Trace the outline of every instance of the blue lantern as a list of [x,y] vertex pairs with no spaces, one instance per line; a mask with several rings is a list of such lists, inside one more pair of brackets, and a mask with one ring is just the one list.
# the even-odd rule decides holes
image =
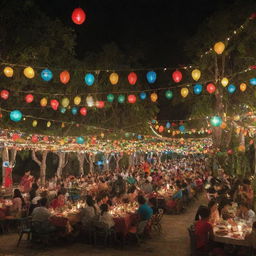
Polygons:
[[252,78],[251,80],[250,78],[250,84],[252,85],[256,85],[256,78]]
[[75,115],[78,113],[78,109],[75,107],[74,106],[71,110],[72,114]]
[[83,144],[85,141],[84,137],[81,136],[76,138],[76,142],[79,144]]
[[180,132],[185,132],[185,127],[182,125],[180,126],[179,127]]
[[64,107],[60,107],[60,111],[63,115],[66,111],[66,108]]
[[153,84],[156,80],[157,76],[155,72],[153,71],[149,71],[146,76],[147,78],[148,83]]
[[232,94],[236,91],[236,86],[232,84],[231,83],[228,87],[228,91],[231,95]]
[[140,98],[143,100],[145,100],[147,98],[147,94],[145,92],[141,92],[140,94]]
[[140,140],[143,138],[141,137],[143,136],[139,135],[136,137]]
[[171,126],[171,123],[169,122],[166,123],[166,127],[168,130]]
[[41,73],[41,77],[43,80],[48,82],[49,81],[53,78],[53,74],[51,70],[47,69],[44,69]]
[[156,124],[157,122],[157,121],[153,119],[152,122],[152,124]]
[[10,119],[15,122],[19,122],[22,118],[22,113],[18,110],[14,110],[10,112]]
[[200,84],[196,84],[193,89],[194,90],[194,94],[199,95],[202,91],[202,85]]
[[213,116],[210,120],[211,125],[215,127],[219,127],[222,123],[222,118],[218,116]]
[[92,86],[94,84],[95,78],[93,74],[89,73],[87,75],[86,73],[84,80],[85,78],[85,82],[88,86]]

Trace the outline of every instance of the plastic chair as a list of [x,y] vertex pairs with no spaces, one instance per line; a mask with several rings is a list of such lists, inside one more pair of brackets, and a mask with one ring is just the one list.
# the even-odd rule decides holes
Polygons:
[[159,232],[159,234],[162,230],[161,222],[163,215],[164,212],[163,209],[158,209],[158,214],[153,215],[151,219],[151,225],[152,229]]
[[20,225],[20,233],[19,238],[17,244],[17,246],[18,248],[22,239],[23,235],[27,235],[27,241],[30,241],[31,237],[31,218],[29,217],[27,218],[25,218],[21,220]]

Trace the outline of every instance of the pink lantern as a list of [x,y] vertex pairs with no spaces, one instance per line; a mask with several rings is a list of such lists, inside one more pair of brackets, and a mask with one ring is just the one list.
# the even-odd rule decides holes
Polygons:
[[12,139],[15,141],[19,139],[20,138],[19,134],[15,133],[12,135]]
[[57,110],[59,105],[59,102],[56,100],[54,99],[50,101],[51,106],[53,110]]
[[28,104],[29,103],[33,102],[34,98],[35,97],[31,94],[27,94],[25,98],[25,100]]
[[101,109],[104,108],[105,104],[105,102],[103,101],[96,101],[96,107]]
[[182,73],[178,70],[177,70],[173,72],[172,77],[174,81],[174,82],[179,83],[182,79]]
[[137,77],[136,73],[132,72],[128,75],[128,80],[131,85],[135,85],[136,81],[137,81]]
[[164,130],[164,127],[161,125],[158,130],[161,134]]
[[81,107],[83,108],[80,108],[80,114],[84,116],[86,116],[87,112],[87,109],[85,107]]
[[9,91],[5,90],[2,90],[1,93],[1,98],[5,100],[7,100],[9,96]]
[[43,139],[43,141],[48,142],[49,139],[48,136],[44,136]]
[[128,102],[132,104],[134,104],[136,101],[136,96],[134,95],[129,95],[128,98]]
[[33,143],[37,143],[38,141],[38,137],[36,135],[32,135],[31,140]]

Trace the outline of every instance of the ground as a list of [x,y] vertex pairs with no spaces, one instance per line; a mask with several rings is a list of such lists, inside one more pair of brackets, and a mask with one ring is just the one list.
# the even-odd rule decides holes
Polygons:
[[80,243],[60,247],[60,246],[53,247],[49,249],[39,250],[31,249],[26,242],[21,243],[19,248],[16,247],[18,236],[17,234],[1,235],[0,238],[0,256],[66,256],[70,255],[79,256],[85,255],[96,256],[128,256],[132,255],[139,256],[188,256],[190,255],[189,242],[190,244],[187,228],[193,221],[196,210],[203,200],[203,195],[200,199],[193,202],[191,204],[185,212],[179,215],[164,215],[162,222],[163,232],[159,235],[155,233],[152,234],[152,238],[143,243],[139,246],[132,246],[132,248],[118,249],[98,249],[93,247],[93,246]]

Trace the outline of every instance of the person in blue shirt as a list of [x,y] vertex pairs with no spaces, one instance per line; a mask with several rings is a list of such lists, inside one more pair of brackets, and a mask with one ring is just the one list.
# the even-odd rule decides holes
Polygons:
[[182,186],[179,184],[177,184],[178,189],[179,189],[172,197],[172,199],[182,199],[183,194],[182,191]]

